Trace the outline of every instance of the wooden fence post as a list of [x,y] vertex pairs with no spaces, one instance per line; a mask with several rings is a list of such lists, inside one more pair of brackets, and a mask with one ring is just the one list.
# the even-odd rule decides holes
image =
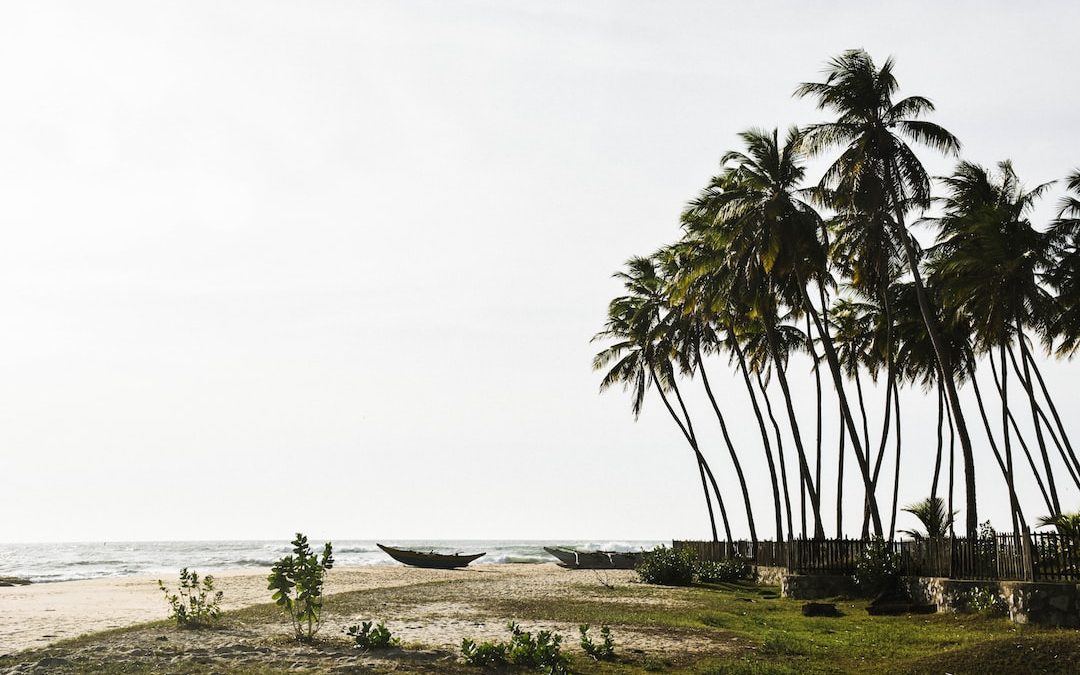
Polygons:
[[1035,574],[1035,569],[1033,553],[1033,549],[1031,543],[1031,537],[1029,528],[1025,525],[1023,528],[1022,539],[1022,556],[1023,574],[1026,580],[1032,581],[1036,581]]

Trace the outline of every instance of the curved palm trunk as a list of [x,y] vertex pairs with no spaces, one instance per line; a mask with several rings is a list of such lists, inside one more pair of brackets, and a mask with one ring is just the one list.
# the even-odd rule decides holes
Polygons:
[[[1069,473],[1075,484],[1080,488],[1080,478],[1071,463],[1062,444],[1057,437],[1041,409],[1031,381],[1031,373],[1028,366],[1028,360],[1025,354],[1026,350],[1024,333],[1019,333],[1019,338],[1023,367],[1023,373],[1018,368],[1015,356],[1010,344],[1009,349],[1009,355],[1012,366],[1028,397],[1037,438],[1044,458],[1044,464],[1048,464],[1048,459],[1045,442],[1040,421],[1046,422],[1046,429],[1050,434]],[[1060,502],[1058,502],[1059,510],[1051,515],[1056,515],[1060,513]],[[1055,494],[1057,490],[1052,490],[1051,494]]]
[[822,463],[822,385],[819,364],[819,360],[812,337],[810,316],[807,316],[807,334],[808,350],[812,358],[815,380],[816,402],[816,423],[814,483],[820,492],[822,489],[821,475]]
[[798,422],[794,409],[790,390],[782,360],[780,359],[774,326],[770,325],[765,328],[771,355],[784,398],[793,437],[799,462],[799,466],[802,482],[808,492],[815,521],[815,538],[824,539],[824,533],[821,522],[819,494],[812,481]]
[[936,457],[930,494],[931,502],[936,498],[943,456],[943,437],[944,415],[944,394],[940,379],[940,372],[937,384],[938,402],[938,411]]
[[735,331],[731,330],[731,345],[738,358],[739,368],[744,380],[758,424],[769,471],[773,493],[776,536],[778,542],[784,540],[779,486],[767,430],[756,395],[753,388],[742,350],[734,336]]
[[794,539],[793,528],[793,520],[788,478],[786,468],[786,461],[784,455],[781,430],[772,408],[770,399],[765,386],[762,381],[760,373],[756,373],[758,386],[762,394],[770,421],[774,430],[780,467],[787,523],[788,540]]
[[[999,350],[1002,370],[999,389],[1002,411],[1003,445],[1004,445],[1006,469],[1011,480],[1014,481],[1015,476],[1011,448],[1011,438],[1008,421],[1010,416],[1010,412],[1008,404],[1007,371],[1005,360],[1005,352],[1004,341],[1002,341]],[[1010,496],[1013,531],[1020,532],[1017,520],[1018,504],[1014,489],[1010,488]],[[990,357],[993,368],[993,357],[991,353]],[[995,371],[995,381],[998,375]]]
[[[846,425],[841,424],[839,432],[838,464],[837,479],[836,523],[837,538],[843,538],[843,507],[842,509],[843,495],[844,459],[846,440]],[[838,412],[842,415],[842,410]]]
[[722,433],[738,478],[743,498],[752,543],[756,545],[757,541],[756,528],[750,498],[744,473],[733,443],[730,437],[725,419],[720,410],[708,380],[701,353],[699,348],[696,354],[698,361],[698,366],[707,395],[720,425]]
[[894,479],[889,536],[890,541],[894,540],[897,514],[901,453],[901,424],[900,405],[898,387],[894,387],[895,423],[896,436],[895,451],[895,464]]
[[[1028,396],[1037,441],[1047,476],[1047,483],[1054,507],[1052,516],[1061,513],[1060,501],[1046,445],[1038,415],[1036,401],[1028,380],[1030,373],[1025,372],[1025,376],[1020,378]],[[1000,349],[1001,371],[1003,390],[1006,381],[1008,366],[1006,362],[1006,345],[1003,339]],[[1017,338],[1023,350],[1024,335],[1022,324],[1018,315],[1014,322],[1017,332]],[[1024,364],[1025,371],[1027,370],[1027,363],[1025,359]]]
[[875,534],[882,536],[882,525],[870,475],[868,457],[864,456],[862,448],[858,440],[858,434],[846,395],[838,357],[830,335],[823,325],[820,317],[810,298],[801,276],[798,281],[804,307],[814,321],[815,328],[822,339],[822,344],[832,376],[835,390],[841,406],[843,422],[847,425],[852,447],[857,459],[865,486],[869,494],[868,498]]
[[935,313],[931,306],[919,266],[918,259],[911,236],[906,227],[897,183],[894,177],[898,174],[892,166],[886,169],[886,183],[890,188],[895,219],[891,224],[894,230],[894,236],[902,242],[909,270],[912,275],[921,314],[932,344],[943,379],[956,433],[959,438],[963,457],[966,505],[965,514],[966,534],[971,541],[978,537],[978,522],[974,456],[970,437],[960,403],[953,372],[951,356],[946,350],[938,327]]
[[1061,420],[1060,416],[1047,388],[1040,369],[1030,353],[1030,350],[1024,349],[1022,351],[1030,365],[1039,383],[1044,398],[1047,402],[1061,437],[1070,456],[1078,474],[1080,474],[1080,461],[1074,451],[1070,440]]
[[[871,487],[867,494],[876,494],[877,487],[892,425],[892,396],[897,387],[893,360],[891,353],[887,353],[887,384],[885,393],[881,435],[879,442],[879,446],[871,477]],[[864,513],[862,529],[862,536],[865,540],[869,536],[870,512],[869,495],[864,503]]]
[[650,374],[663,403],[695,454],[699,470],[702,476],[702,482],[709,515],[713,541],[719,541],[713,509],[705,476],[705,460],[698,448],[695,437],[690,433],[670,403],[658,379],[654,370],[650,368]]
[[[1010,424],[1020,443],[1030,468],[1046,504],[1048,511],[1053,509],[1052,503],[1037,465],[1010,409],[1007,413]],[[1002,383],[998,376],[996,365],[991,357],[990,362],[993,379],[1000,398],[1004,396]],[[982,400],[978,395],[977,382],[976,387],[977,400],[980,406],[980,414],[985,417],[985,413],[982,408]],[[996,447],[991,440],[991,448]]]
[[949,456],[948,499],[949,531],[951,537],[955,536],[954,499],[955,477],[955,429],[952,418],[950,408],[946,405],[946,414],[949,431]]
[[689,414],[678,386],[672,381],[670,385],[686,421],[687,428],[694,443],[694,447],[711,484],[713,489],[725,531],[726,540],[730,545],[733,540],[730,524],[721,492],[710,466],[700,451]]
[[[987,435],[987,439],[1003,477],[1010,495],[1010,506],[1015,505],[1016,516],[1022,524],[1024,520],[1015,491],[1014,476],[1008,470],[1003,460],[993,434],[978,384],[974,367],[969,364],[968,369],[979,412]],[[1037,479],[1041,485],[1037,472],[1032,461],[1032,467]],[[993,368],[993,359],[990,359],[991,364]],[[950,424],[953,421],[950,416]]]

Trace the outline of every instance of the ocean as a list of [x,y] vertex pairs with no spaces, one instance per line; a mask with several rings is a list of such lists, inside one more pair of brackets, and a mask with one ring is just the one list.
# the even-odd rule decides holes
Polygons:
[[[289,541],[189,541],[185,542],[127,542],[0,544],[0,576],[16,576],[37,583],[135,575],[176,573],[185,566],[203,573],[229,569],[268,568],[278,559],[290,553]],[[548,541],[472,540],[379,540],[383,544],[410,549],[451,553],[488,552],[476,563],[513,564],[531,564],[556,561],[542,549],[546,546],[569,546],[585,550],[628,551],[648,550],[662,543],[658,541],[592,541],[570,540]],[[376,547],[374,541],[341,540],[333,542],[335,564],[339,566],[384,565],[399,565]],[[312,547],[320,551],[323,542],[312,540]]]

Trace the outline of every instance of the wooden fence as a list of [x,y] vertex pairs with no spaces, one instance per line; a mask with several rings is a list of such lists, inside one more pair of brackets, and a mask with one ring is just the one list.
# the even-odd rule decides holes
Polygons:
[[960,537],[953,537],[887,542],[874,542],[858,539],[799,539],[781,542],[771,541],[752,542],[743,540],[731,542],[673,541],[674,549],[692,549],[701,560],[740,559],[755,565],[783,567],[796,573],[831,574],[851,574],[868,546],[890,547],[898,557],[901,574],[911,576],[932,576],[962,579],[1051,581],[1080,582],[1080,542],[1075,538],[1053,533],[1031,533],[1026,531],[1019,534],[1002,534],[970,540]]

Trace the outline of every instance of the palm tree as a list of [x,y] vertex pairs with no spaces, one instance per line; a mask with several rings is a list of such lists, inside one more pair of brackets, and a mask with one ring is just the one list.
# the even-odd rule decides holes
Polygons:
[[850,50],[829,61],[825,82],[801,84],[795,95],[816,97],[819,108],[833,110],[838,116],[836,121],[812,125],[805,130],[805,146],[810,153],[819,153],[836,146],[844,149],[822,177],[821,187],[850,195],[858,195],[862,204],[892,216],[887,223],[893,238],[901,244],[906,259],[907,271],[913,276],[920,311],[934,347],[935,355],[944,378],[945,387],[965,462],[966,520],[968,536],[977,537],[978,526],[973,449],[952,375],[953,369],[944,346],[919,268],[919,255],[913,238],[906,228],[905,216],[910,207],[926,207],[930,201],[930,180],[925,169],[908,144],[908,140],[919,142],[946,153],[957,153],[960,142],[949,132],[937,125],[918,118],[935,108],[927,98],[913,96],[894,102],[893,97],[898,87],[893,71],[894,63],[889,58],[879,70],[864,50]]
[[917,540],[925,538],[939,538],[947,536],[956,513],[948,511],[944,502],[941,498],[932,496],[906,507],[902,510],[913,515],[924,525],[925,533],[912,530],[901,530],[900,534],[905,534]]
[[[683,372],[690,376],[699,372],[708,399],[719,423],[723,437],[739,482],[752,543],[756,545],[758,540],[749,491],[742,465],[729,432],[727,422],[720,408],[709,380],[704,361],[704,351],[715,351],[721,341],[714,327],[703,313],[696,311],[694,305],[684,300],[673,308],[677,311],[668,312],[668,333],[678,350]],[[672,294],[677,291],[676,277],[687,264],[679,253],[687,251],[685,247],[674,246],[661,249],[654,257],[664,270],[663,276],[668,282],[668,288],[663,289],[670,302],[675,304]]]
[[1027,393],[1054,514],[1060,511],[1060,501],[1040,421],[1039,408],[1028,367],[1025,328],[1041,328],[1053,300],[1040,282],[1040,276],[1051,264],[1051,250],[1049,236],[1036,230],[1026,216],[1038,198],[1052,184],[1046,183],[1025,193],[1011,163],[999,162],[996,179],[985,167],[969,162],[961,162],[952,175],[941,179],[948,194],[939,200],[945,209],[942,217],[925,220],[938,228],[938,241],[932,249],[928,266],[930,278],[941,289],[943,301],[970,319],[975,349],[992,355],[996,349],[1000,363],[999,389],[1002,403],[1002,426],[1006,464],[1012,474],[1012,448],[1009,424],[1007,355],[1014,339],[1019,343],[1025,368],[1016,372]]
[[[732,539],[721,494],[710,467],[702,454],[687,411],[676,383],[671,358],[672,346],[659,328],[667,309],[662,290],[665,282],[657,275],[655,263],[650,258],[636,257],[627,261],[627,271],[615,274],[623,281],[627,294],[614,299],[609,305],[606,327],[592,339],[614,340],[611,344],[595,356],[593,364],[595,371],[609,368],[600,384],[601,392],[619,383],[632,393],[632,411],[636,419],[640,414],[647,389],[653,386],[693,452],[698,466],[709,514],[713,540],[718,540],[714,513],[708,490],[710,481],[723,519],[728,542]],[[683,414],[677,413],[667,394],[668,390],[674,393]]]

